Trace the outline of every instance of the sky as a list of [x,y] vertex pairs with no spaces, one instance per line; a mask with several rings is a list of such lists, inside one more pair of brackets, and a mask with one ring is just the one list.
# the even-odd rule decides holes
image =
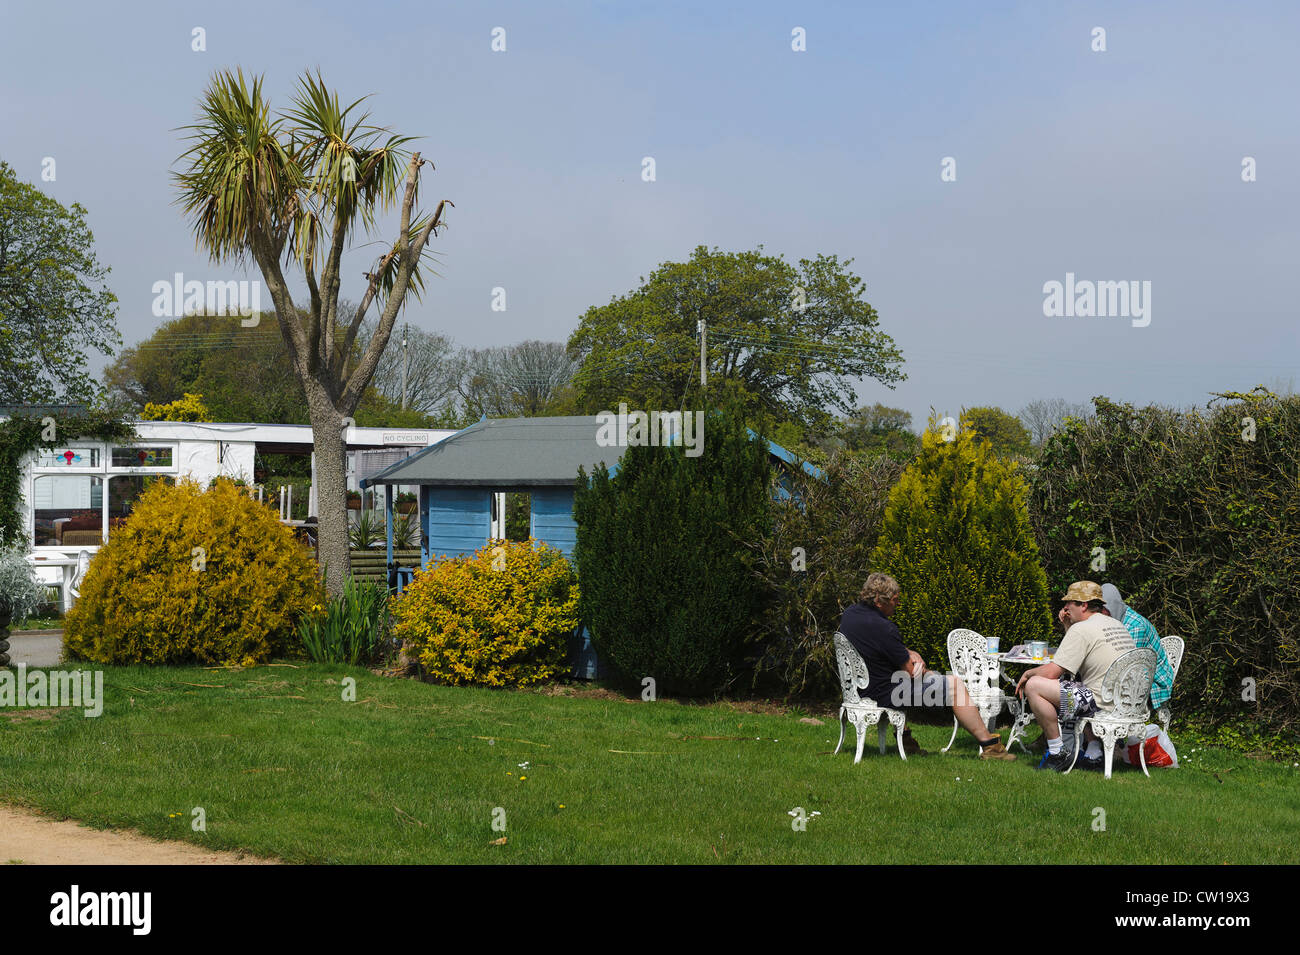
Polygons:
[[[998,3],[427,2],[20,3],[0,0],[0,159],[62,204],[82,203],[119,306],[118,323],[126,346],[155,330],[153,284],[177,274],[202,281],[260,277],[199,253],[171,182],[198,99],[217,69],[264,75],[273,103],[286,106],[300,74],[317,69],[346,102],[367,95],[373,121],[409,136],[433,163],[420,195],[453,201],[423,300],[406,308],[405,320],[470,348],[569,337],[585,310],[633,290],[664,261],[685,261],[697,245],[802,258],[834,253],[866,282],[864,295],[903,354],[906,380],[892,390],[870,379],[857,383],[859,401],[905,408],[919,427],[929,416],[987,404],[1015,411],[1037,398],[1203,407],[1217,391],[1294,388],[1300,361],[1297,328],[1300,132],[1296,122],[1298,5],[1285,3]],[[1146,315],[1045,315],[1046,285],[1137,281]],[[358,243],[345,259],[343,296],[358,300],[379,246]],[[645,156],[655,158],[655,181],[641,179]],[[491,309],[496,287],[506,289],[506,311]],[[493,51],[494,29],[504,29],[505,51]],[[380,220],[385,243],[395,236],[392,220]],[[55,181],[41,179],[52,157]]]

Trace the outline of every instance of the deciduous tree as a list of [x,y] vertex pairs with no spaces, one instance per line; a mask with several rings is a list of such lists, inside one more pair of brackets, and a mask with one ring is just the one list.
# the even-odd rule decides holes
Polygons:
[[93,236],[86,222],[87,210],[78,203],[65,207],[30,184],[21,182],[10,165],[0,161],[0,369],[0,404],[87,402],[95,396],[99,386],[87,373],[87,352],[96,351],[111,355],[121,340],[115,324],[116,297],[105,285],[110,269],[98,263],[93,250]]
[[699,322],[707,323],[708,401],[738,400],[750,419],[774,423],[793,420],[815,432],[829,428],[831,411],[847,413],[853,408],[854,383],[866,376],[891,386],[905,377],[898,368],[902,358],[891,337],[880,330],[877,312],[863,299],[864,282],[833,255],[800,260],[796,266],[760,250],[729,254],[699,246],[687,262],[664,262],[639,288],[587,311],[569,342],[570,350],[583,361],[574,381],[580,407],[587,413],[616,408],[621,400],[639,408],[675,409],[696,401],[700,387]]

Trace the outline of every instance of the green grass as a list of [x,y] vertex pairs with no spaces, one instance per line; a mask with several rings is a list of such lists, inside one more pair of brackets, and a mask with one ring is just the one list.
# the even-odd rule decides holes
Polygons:
[[[1151,780],[1124,766],[1107,782],[1099,774],[1035,772],[1026,756],[1014,763],[981,763],[967,737],[944,756],[948,728],[917,725],[915,735],[933,755],[901,762],[894,749],[884,758],[870,745],[861,765],[849,753],[831,756],[839,728],[801,724],[795,715],[757,715],[727,704],[701,706],[442,687],[385,678],[339,664],[238,670],[105,668],[105,711],[97,720],[75,712],[0,710],[0,800],[100,826],[130,827],[150,835],[309,863],[750,863],[887,862],[908,863],[1300,863],[1300,768],[1197,747],[1178,770],[1152,770]],[[788,812],[797,806],[821,812],[797,833]],[[357,703],[342,702],[341,679],[357,680]],[[189,828],[193,807],[206,810],[206,833]],[[491,828],[495,808],[505,810],[506,831]],[[1105,809],[1105,832],[1092,829],[1096,807]]]
[[11,622],[8,628],[12,631],[43,630],[63,630],[64,622],[64,617],[55,613],[30,617],[20,623]]

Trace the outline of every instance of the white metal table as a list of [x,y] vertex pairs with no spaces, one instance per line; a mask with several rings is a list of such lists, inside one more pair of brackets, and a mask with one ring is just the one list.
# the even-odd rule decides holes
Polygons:
[[1029,753],[1021,737],[1030,722],[1034,722],[1034,715],[1027,701],[1015,695],[1014,688],[1018,681],[1012,678],[1006,671],[1006,666],[1035,666],[1052,662],[1053,654],[1049,653],[1039,660],[1024,654],[1013,655],[1008,653],[989,654],[998,660],[1000,677],[1014,689],[1010,694],[1004,694],[1004,700],[1013,718],[1013,722],[1006,745],[1008,749],[1015,743],[1019,743],[1023,751]]

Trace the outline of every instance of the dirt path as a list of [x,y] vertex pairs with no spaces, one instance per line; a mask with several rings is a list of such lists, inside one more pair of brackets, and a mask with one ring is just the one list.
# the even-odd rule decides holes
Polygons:
[[274,864],[273,861],[224,851],[206,850],[183,843],[159,841],[131,831],[109,831],[86,828],[73,821],[57,821],[23,810],[0,806],[0,863],[83,865],[183,864],[188,865],[253,864]]

